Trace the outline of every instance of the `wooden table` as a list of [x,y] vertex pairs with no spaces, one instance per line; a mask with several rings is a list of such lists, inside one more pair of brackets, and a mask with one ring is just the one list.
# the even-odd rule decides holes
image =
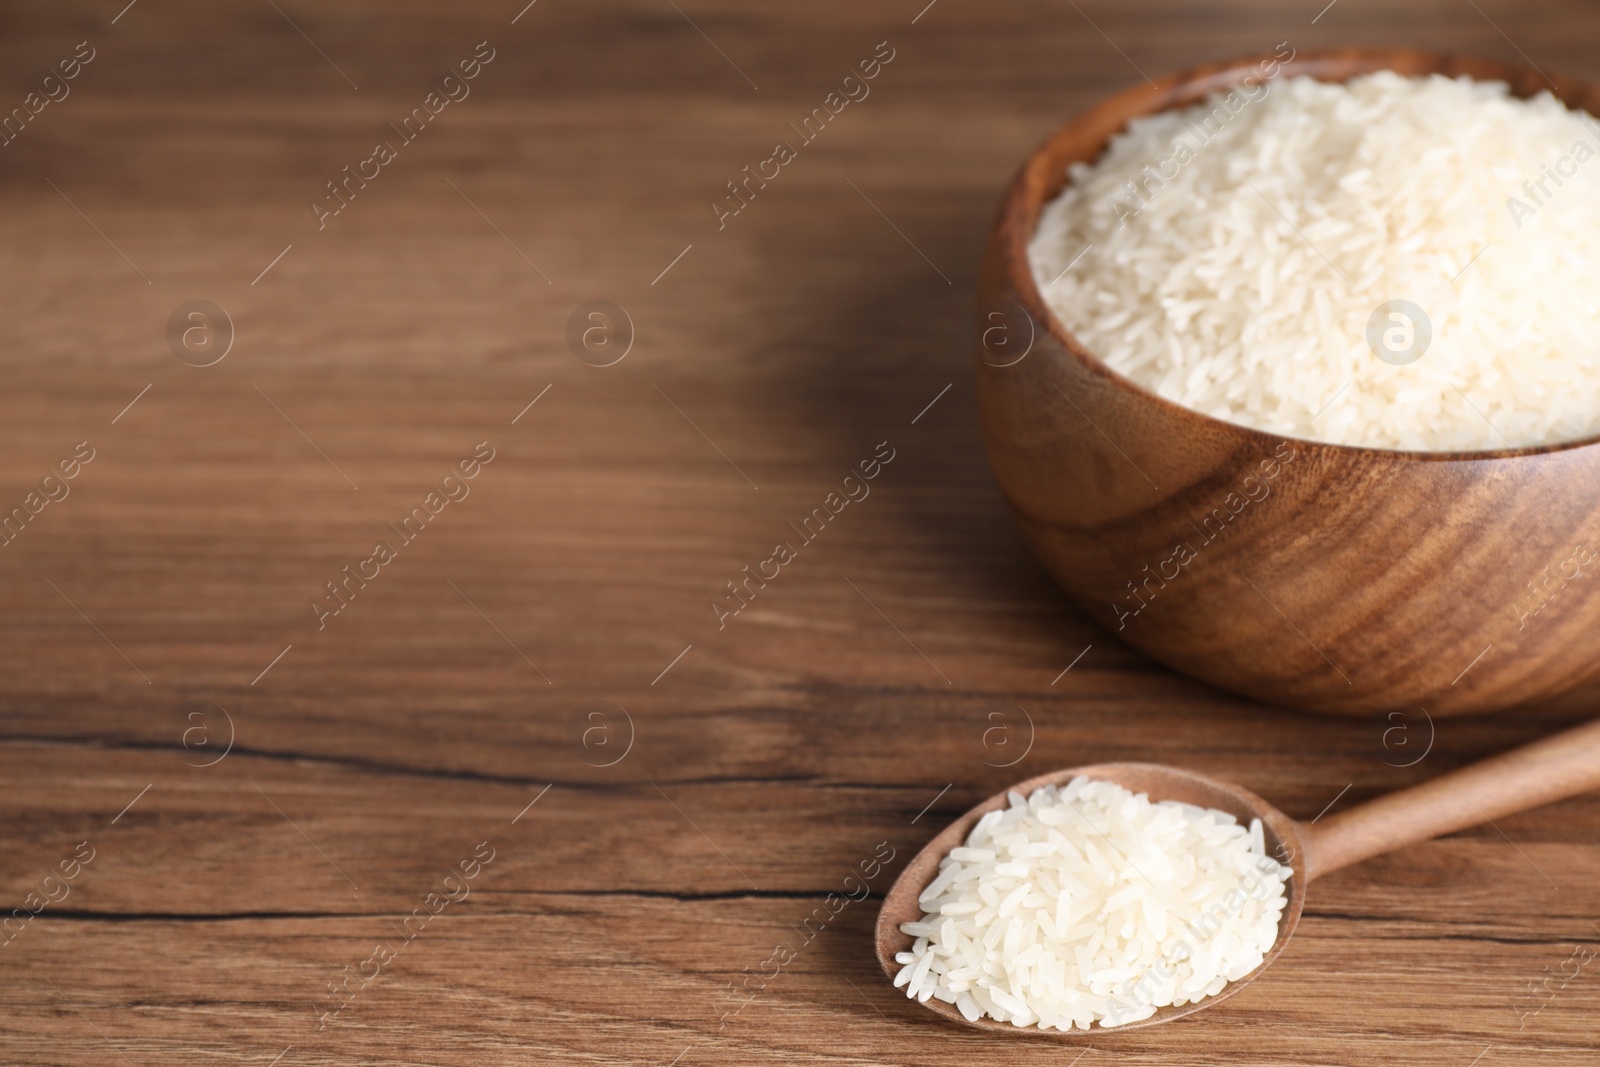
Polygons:
[[[0,1060],[8,1064],[1067,1064],[1080,1050],[935,1026],[882,980],[870,951],[876,899],[829,903],[864,862],[884,858],[874,898],[942,822],[1008,782],[1058,766],[1117,758],[1169,761],[1235,779],[1303,818],[1429,777],[1590,715],[1594,690],[1498,720],[1396,723],[1299,718],[1219,694],[1147,662],[1067,603],[1027,553],[984,465],[969,383],[973,272],[998,193],[1027,149],[1077,108],[1140,77],[1226,54],[1359,43],[1470,51],[1594,78],[1600,11],[1570,3],[1451,0],[1315,3],[815,3],[776,8],[719,1],[355,3],[75,0],[0,13],[0,106],[55,93],[0,151],[3,284],[0,507],[26,509],[0,554],[4,909],[23,908],[0,952]],[[1168,1029],[1090,1037],[1082,1064],[1595,1064],[1600,980],[1584,955],[1600,937],[1600,798],[1586,797],[1367,864],[1320,882],[1295,942],[1269,975],[1217,1010]],[[810,143],[796,126],[874,52],[893,56]],[[779,140],[801,145],[771,180],[730,201],[726,183],[762,166]],[[846,473],[887,454],[866,498],[826,511]],[[782,542],[796,547],[777,578],[726,596]],[[84,40],[94,55],[69,82],[43,82]],[[829,521],[807,542],[799,529],[817,507]]]

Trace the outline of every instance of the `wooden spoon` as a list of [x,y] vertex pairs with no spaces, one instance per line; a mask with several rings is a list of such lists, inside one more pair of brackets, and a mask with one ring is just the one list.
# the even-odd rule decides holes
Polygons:
[[[901,968],[894,955],[910,950],[913,940],[899,926],[923,917],[918,898],[937,873],[940,860],[966,838],[982,815],[1007,806],[1012,790],[1025,796],[1045,785],[1063,786],[1076,776],[1113,782],[1155,800],[1174,800],[1227,812],[1246,824],[1252,818],[1262,819],[1267,853],[1293,869],[1278,935],[1260,968],[1213,996],[1183,1006],[1161,1008],[1150,1018],[1094,1032],[1140,1028],[1165,1023],[1214,1005],[1240,991],[1282,952],[1302,913],[1308,884],[1321,875],[1391,851],[1600,787],[1600,721],[1593,722],[1318,821],[1316,825],[1296,821],[1246,789],[1190,771],[1156,764],[1108,763],[1061,770],[1024,781],[974,807],[929,842],[900,874],[882,904],[876,928],[877,958],[892,980]],[[945,1019],[980,1029],[1011,1034],[1079,1038],[1088,1032],[1019,1027],[984,1016],[970,1023],[954,1006],[932,998],[922,1005]]]

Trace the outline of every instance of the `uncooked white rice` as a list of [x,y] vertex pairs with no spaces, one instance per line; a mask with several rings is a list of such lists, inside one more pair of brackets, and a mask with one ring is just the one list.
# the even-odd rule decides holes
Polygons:
[[919,900],[924,916],[900,928],[915,939],[911,950],[895,956],[903,967],[894,981],[912,997],[953,1003],[969,1021],[985,1015],[1020,1026],[1062,1029],[1118,1025],[1149,1017],[1161,1006],[1185,1004],[1211,995],[1253,971],[1276,940],[1290,870],[1266,855],[1259,819],[1247,829],[1226,813],[1136,795],[1116,784],[1077,776],[1065,788],[1043,787],[1026,798],[1010,793],[1010,807],[984,815],[962,846],[951,850]]
[[[1168,399],[1218,418],[1291,436],[1361,446],[1415,450],[1476,450],[1573,440],[1600,432],[1600,146],[1600,123],[1546,95],[1519,101],[1500,83],[1381,72],[1338,85],[1303,78],[1270,80],[1194,107],[1136,119],[1093,165],[1075,164],[1064,192],[1046,207],[1029,250],[1033,274],[1056,317],[1108,366]],[[1367,338],[1368,319],[1392,299],[1415,303],[1431,321],[1432,343],[1408,366],[1379,359]],[[1405,352],[1419,324],[1387,317],[1379,315],[1380,329],[1396,329],[1386,346]]]

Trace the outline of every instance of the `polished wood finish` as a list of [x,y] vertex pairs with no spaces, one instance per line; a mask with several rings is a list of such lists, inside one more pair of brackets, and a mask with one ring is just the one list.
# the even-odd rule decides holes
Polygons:
[[[1042,205],[1059,193],[1069,164],[1095,159],[1108,139],[1135,117],[1195,102],[1276,62],[1271,53],[1189,70],[1120,93],[1067,123],[1028,160],[1003,203],[980,280],[977,380],[981,417],[993,467],[1037,555],[1086,611],[1128,643],[1197,678],[1267,702],[1304,710],[1351,714],[1423,708],[1434,717],[1493,710],[1551,697],[1600,670],[1592,636],[1600,622],[1600,586],[1584,580],[1583,563],[1600,551],[1600,449],[1593,442],[1498,452],[1407,453],[1298,441],[1220,421],[1167,402],[1104,367],[1044,305],[1027,264],[1026,249]],[[1570,104],[1600,113],[1600,89],[1521,66],[1395,49],[1348,49],[1295,55],[1278,74],[1336,81],[1380,69],[1504,80],[1521,96],[1549,90]]]
[[[12,504],[85,438],[99,454],[0,556],[0,916],[9,915],[85,840],[97,853],[70,888],[0,950],[0,1062],[37,1067],[416,1067],[745,1067],[749,1064],[1064,1067],[1082,1051],[946,1026],[883,982],[871,947],[877,897],[941,824],[1018,778],[1073,764],[1153,760],[1243,784],[1301,820],[1340,810],[1592,718],[1600,687],[1502,717],[1358,721],[1287,714],[1194,682],[1121,643],[1065,596],[1030,554],[988,468],[973,408],[970,347],[975,276],[995,207],[1019,162],[1060,122],[1140,77],[1072,5],[1049,0],[912,4],[676,2],[761,87],[755,91],[663,0],[581,3],[474,3],[274,1],[361,89],[355,91],[270,4],[140,0],[68,0],[0,6],[0,88],[16,103],[86,36],[99,55],[1,156],[0,487]],[[1249,989],[1182,1025],[1094,1038],[1077,1067],[1470,1066],[1587,1067],[1597,1059],[1595,971],[1530,992],[1600,932],[1600,798],[1586,796],[1377,859],[1320,881],[1290,947]],[[1151,74],[1273,45],[1410,43],[1517,59],[1492,24],[1459,0],[1340,0],[1314,27],[1299,4],[1077,1],[1086,16]],[[721,232],[708,200],[884,39],[899,51],[871,90]],[[499,55],[403,156],[320,233],[305,203],[486,38]],[[484,438],[498,456],[324,631],[308,604]],[[1566,3],[1477,1],[1545,71],[1600,78],[1600,11]],[[886,438],[897,458],[722,631],[709,605]],[[313,1008],[487,839],[497,857],[323,1030]],[[638,329],[634,350],[609,369],[580,363],[567,348],[571,312],[596,298],[622,304]],[[208,369],[179,363],[163,335],[175,307],[212,299],[236,320],[235,348]],[[896,856],[812,940],[796,932],[882,845]],[[785,940],[801,952],[775,979],[765,963]],[[361,487],[353,490],[289,420]],[[695,426],[761,487],[753,491]]]
[[[1304,910],[1308,884],[1322,876],[1361,861],[1600,788],[1600,721],[1595,721],[1337,814],[1324,823],[1295,821],[1257,795],[1230,783],[1179,768],[1139,763],[1113,763],[1073,768],[1037,776],[994,794],[943,829],[902,870],[880,908],[874,937],[879,963],[890,981],[901,969],[895,954],[910,950],[914,939],[901,931],[902,924],[922,919],[919,897],[938,872],[943,857],[966,839],[983,815],[1009,806],[1012,792],[1026,796],[1047,785],[1063,786],[1077,776],[1112,782],[1158,801],[1178,801],[1231,814],[1243,825],[1258,817],[1262,822],[1265,852],[1293,869],[1277,939],[1259,968],[1214,996],[1179,1007],[1162,1008],[1149,1018],[1115,1027],[1122,1031],[1155,1026],[1208,1009],[1235,995],[1265,971],[1283,951]],[[950,1021],[994,1033],[1086,1041],[1099,1032],[1020,1027],[986,1017],[968,1021],[954,1006],[932,998],[920,1005]]]

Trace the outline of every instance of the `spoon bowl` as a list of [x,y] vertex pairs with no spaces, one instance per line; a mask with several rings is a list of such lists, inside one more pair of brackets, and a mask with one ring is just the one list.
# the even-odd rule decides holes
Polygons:
[[[1306,881],[1301,829],[1296,822],[1247,789],[1191,771],[1157,764],[1124,762],[1092,765],[1048,773],[1014,785],[974,807],[933,838],[905,867],[882,903],[876,930],[876,949],[880,964],[891,978],[900,970],[894,955],[911,949],[914,939],[900,930],[901,924],[922,918],[919,896],[938,874],[940,861],[951,849],[961,845],[984,814],[1008,807],[1011,792],[1026,796],[1047,785],[1063,787],[1077,776],[1115,783],[1137,794],[1146,793],[1154,801],[1177,801],[1234,815],[1243,826],[1258,817],[1263,825],[1266,854],[1294,870],[1285,885],[1287,900],[1275,941],[1260,967],[1240,980],[1228,983],[1218,994],[1178,1007],[1164,1007],[1148,1018],[1111,1028],[1129,1030],[1161,1024],[1206,1008],[1239,992],[1280,954],[1297,924],[1304,906]],[[1019,1026],[984,1016],[969,1022],[954,1005],[933,998],[923,1003],[926,1008],[952,1021],[984,1030],[1066,1037],[1083,1036],[1083,1030],[1061,1031]]]
[[[1179,1007],[1163,1007],[1145,1019],[1093,1030],[1097,1033],[1148,1027],[1174,1021],[1226,1000],[1263,972],[1284,950],[1303,912],[1309,884],[1319,876],[1378,855],[1600,787],[1600,724],[1598,720],[1328,817],[1305,822],[1296,821],[1248,789],[1192,771],[1158,764],[1126,762],[1095,764],[1053,772],[1023,781],[985,800],[954,821],[924,846],[899,874],[880,907],[875,934],[877,959],[891,981],[900,969],[895,954],[910,950],[914,940],[900,925],[921,919],[920,895],[937,875],[941,859],[966,839],[983,815],[1008,806],[1011,792],[1026,796],[1046,785],[1064,786],[1077,776],[1111,782],[1156,801],[1177,801],[1230,814],[1246,826],[1253,817],[1261,819],[1266,854],[1293,871],[1285,886],[1287,898],[1276,939],[1259,967],[1212,995]],[[937,1015],[964,1026],[1009,1034],[1074,1039],[1089,1033],[1016,1025],[983,1016],[969,1022],[954,1005],[932,998],[919,1004]]]

